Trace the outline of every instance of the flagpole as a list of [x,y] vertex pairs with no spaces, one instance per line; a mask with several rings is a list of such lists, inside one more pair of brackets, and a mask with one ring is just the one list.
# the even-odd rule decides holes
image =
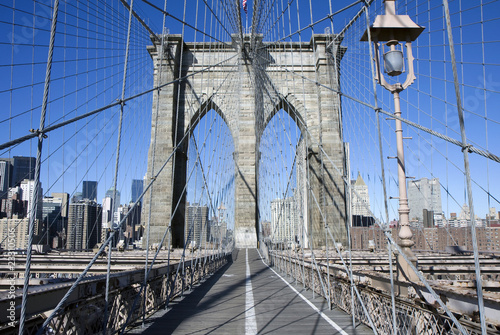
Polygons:
[[246,34],[250,33],[248,31],[248,15],[247,4],[247,0],[243,0],[243,9],[245,13],[245,34]]

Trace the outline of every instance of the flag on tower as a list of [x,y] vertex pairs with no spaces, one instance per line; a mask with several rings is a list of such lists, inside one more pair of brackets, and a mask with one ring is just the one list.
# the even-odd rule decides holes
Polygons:
[[247,0],[243,0],[243,8],[245,12],[246,15],[247,13]]

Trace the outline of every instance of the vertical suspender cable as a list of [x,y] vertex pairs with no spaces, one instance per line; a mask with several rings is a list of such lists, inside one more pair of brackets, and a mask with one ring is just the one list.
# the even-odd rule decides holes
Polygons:
[[453,38],[448,0],[443,0],[450,52],[453,73],[456,98],[458,115],[459,119],[464,160],[464,166],[466,178],[467,190],[467,195],[470,209],[471,227],[471,234],[473,247],[475,268],[477,296],[480,318],[482,334],[487,334],[482,287],[482,281],[480,268],[476,232],[471,181],[467,140],[465,131],[464,116],[461,100],[456,61]]
[[[117,239],[120,240],[122,235],[121,221],[118,227],[114,227],[114,216],[117,209],[116,199],[118,171],[119,167],[119,159],[121,140],[122,127],[124,103],[125,96],[126,82],[130,41],[131,24],[132,22],[133,0],[131,2],[129,9],[129,15],[125,56],[122,86],[120,109],[120,113],[118,133],[116,153],[115,172],[113,184],[113,190],[111,220],[112,231],[119,230],[119,233]],[[108,249],[107,270],[106,279],[105,302],[103,322],[103,334],[106,335],[107,316],[109,300],[109,285],[111,261],[112,244],[110,241]]]
[[[108,312],[109,298],[109,288],[110,270],[112,247],[112,243],[110,243],[108,249],[107,265],[106,280],[105,297],[105,301],[103,315],[103,335],[106,335],[107,324],[108,320],[107,314]],[[115,212],[112,212],[111,219],[111,224],[113,224],[113,213]],[[112,207],[113,209],[113,205],[112,203]]]
[[19,335],[24,335],[24,326],[26,319],[26,306],[27,302],[31,265],[32,247],[36,214],[38,210],[38,203],[40,184],[40,175],[41,157],[43,140],[45,136],[43,132],[45,125],[45,119],[48,102],[48,96],[50,83],[52,63],[55,37],[59,4],[59,0],[55,0],[54,5],[52,19],[51,30],[45,80],[43,96],[42,109],[40,119],[40,125],[38,131],[38,144],[34,180],[34,188],[31,200],[31,204],[28,230],[28,239],[26,259],[26,265],[22,298],[21,311],[19,325]]
[[[122,89],[120,105],[120,114],[117,144],[116,156],[115,173],[113,185],[113,202],[112,206],[113,210],[112,215],[113,215],[117,208],[116,200],[118,171],[119,165],[119,157],[121,141],[121,137],[123,116],[123,112],[125,104],[124,102],[125,96],[128,62],[130,43],[130,37],[132,18],[133,4],[134,0],[131,0],[131,4],[129,8],[129,15],[127,35],[126,48],[123,76],[122,85]],[[121,227],[113,227],[114,230],[119,230],[118,240],[121,238],[122,231]]]
[[[307,229],[306,235],[308,240],[309,247],[312,254],[313,248],[311,234],[312,227],[314,226],[308,224],[311,219],[309,207],[312,201],[310,201],[312,192],[310,185],[310,166],[309,159],[307,151],[309,147],[308,141],[310,136],[305,135],[304,140],[305,144],[306,156],[306,170],[307,192],[307,209],[308,225],[311,229]],[[301,74],[304,74],[304,69],[302,49],[302,36],[300,26],[300,18],[298,5],[298,1],[296,2],[297,10],[297,20],[299,32],[299,46],[300,64],[300,68]],[[302,79],[302,98],[304,106],[306,106],[305,83],[304,77]],[[305,253],[303,253],[302,262],[303,260],[304,282],[304,288],[305,286]],[[306,125],[304,125],[304,129],[307,125],[307,110],[303,116],[305,121]],[[291,34],[291,22],[290,9],[289,14],[289,28]],[[292,44],[292,39],[290,36],[290,44]],[[292,48],[290,53],[293,53]]]

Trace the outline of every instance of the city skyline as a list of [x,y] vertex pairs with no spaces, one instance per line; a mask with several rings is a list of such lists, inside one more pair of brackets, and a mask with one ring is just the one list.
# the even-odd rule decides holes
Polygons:
[[275,1],[253,0],[209,1],[39,0],[2,2],[0,14],[0,167],[0,252],[2,256],[0,333],[85,333],[162,332],[167,333],[400,334],[490,333],[500,329],[500,195],[500,112],[500,39],[500,1],[398,0]]

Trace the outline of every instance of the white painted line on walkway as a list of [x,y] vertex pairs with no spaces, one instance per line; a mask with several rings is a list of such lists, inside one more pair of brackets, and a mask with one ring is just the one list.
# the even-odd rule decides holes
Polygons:
[[254,302],[253,291],[252,289],[250,268],[248,260],[248,249],[246,249],[246,286],[245,284],[246,291],[245,314],[245,335],[253,335],[257,334],[257,327],[255,315]]
[[326,321],[341,334],[344,335],[348,335],[342,328],[321,311],[311,302],[305,297],[300,293],[273,269],[266,264],[263,259],[261,255],[259,250],[257,249],[258,252],[262,262],[272,271],[284,282],[301,298],[315,311]]

